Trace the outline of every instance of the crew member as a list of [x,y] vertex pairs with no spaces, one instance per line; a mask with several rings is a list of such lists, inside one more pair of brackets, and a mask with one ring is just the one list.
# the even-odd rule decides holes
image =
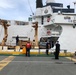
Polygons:
[[16,41],[16,45],[20,44],[19,43],[19,36],[17,34]]
[[55,55],[55,59],[59,59],[59,58],[60,46],[59,42],[58,40],[56,44]]
[[50,55],[48,54],[50,46],[50,45],[49,41],[47,41],[46,46],[46,55]]
[[26,44],[26,56],[30,56],[30,55],[31,43],[28,41]]

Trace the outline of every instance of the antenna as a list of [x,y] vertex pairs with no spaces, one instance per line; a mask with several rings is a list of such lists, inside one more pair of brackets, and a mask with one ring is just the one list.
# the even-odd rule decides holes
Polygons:
[[75,14],[75,9],[76,1],[72,3],[74,3],[74,12]]
[[34,14],[31,7],[30,2],[29,0],[28,1],[28,2],[30,9],[32,13],[33,16]]

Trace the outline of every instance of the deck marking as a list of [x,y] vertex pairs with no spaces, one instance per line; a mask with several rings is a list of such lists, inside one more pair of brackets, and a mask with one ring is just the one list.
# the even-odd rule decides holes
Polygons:
[[71,57],[65,57],[68,59],[72,61],[76,62],[76,59]]
[[0,62],[0,71],[7,65],[16,57],[14,56],[10,56],[6,58],[1,61]]

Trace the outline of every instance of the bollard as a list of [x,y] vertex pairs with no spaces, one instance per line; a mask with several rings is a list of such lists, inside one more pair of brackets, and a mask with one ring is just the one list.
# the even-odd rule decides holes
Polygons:
[[19,52],[20,50],[20,46],[16,46],[15,49],[16,52]]

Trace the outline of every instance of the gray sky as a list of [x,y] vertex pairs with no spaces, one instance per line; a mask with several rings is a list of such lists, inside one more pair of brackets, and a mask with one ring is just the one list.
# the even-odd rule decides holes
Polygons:
[[[36,0],[0,0],[0,19],[14,20],[20,20],[27,21],[29,16],[31,15],[31,13],[30,6],[31,7],[33,12],[35,12],[36,8],[36,3],[35,5]],[[75,2],[75,0],[54,0],[59,3],[63,3],[64,7],[66,7],[69,3],[73,9],[74,5],[73,2]],[[43,0],[44,5],[46,1],[47,0]],[[30,4],[30,5],[29,7],[29,2]]]

